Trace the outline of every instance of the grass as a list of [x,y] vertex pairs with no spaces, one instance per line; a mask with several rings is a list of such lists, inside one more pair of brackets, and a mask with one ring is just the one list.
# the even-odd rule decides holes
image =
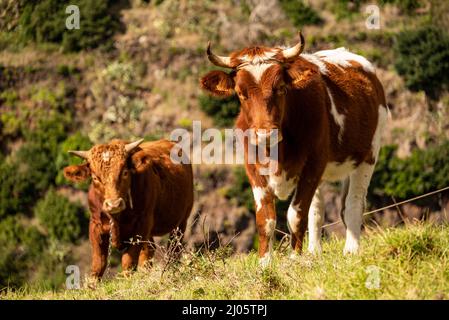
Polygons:
[[355,256],[342,256],[344,242],[334,238],[323,243],[323,253],[319,258],[305,254],[295,259],[289,258],[289,252],[276,251],[272,266],[266,269],[259,268],[257,255],[253,252],[247,255],[239,255],[229,256],[229,251],[225,248],[203,254],[185,254],[179,263],[164,266],[159,263],[149,270],[136,272],[127,278],[121,277],[104,281],[95,290],[89,289],[52,291],[41,291],[35,288],[27,288],[14,291],[4,291],[2,299],[204,299],[449,299],[449,226],[435,226],[420,224],[401,228],[382,230],[367,230],[362,240],[362,254]]

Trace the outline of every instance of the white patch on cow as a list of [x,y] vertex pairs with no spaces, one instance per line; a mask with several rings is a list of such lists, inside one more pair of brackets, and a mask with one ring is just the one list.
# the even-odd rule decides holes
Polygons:
[[259,263],[261,268],[264,269],[270,266],[270,265],[272,261],[272,257],[271,252],[267,252],[263,257],[259,259]]
[[278,198],[282,200],[286,200],[294,189],[296,187],[297,179],[291,178],[292,179],[287,179],[287,175],[286,171],[282,171],[280,175],[272,174],[269,175],[268,182],[269,186]]
[[290,230],[292,233],[296,233],[298,231],[298,227],[300,220],[301,219],[297,216],[300,211],[299,205],[295,206],[294,207],[293,203],[295,199],[295,196],[294,196],[289,206],[287,213],[287,219]]
[[[347,227],[346,234],[346,240],[344,250],[344,254],[353,254],[358,252],[362,221],[362,216],[365,206],[366,193],[374,170],[375,164],[361,163],[350,176],[350,180],[348,192],[346,199],[344,216]],[[381,139],[388,117],[388,110],[380,104],[378,111],[378,121],[372,144],[372,153],[377,161],[378,154],[381,144]]]
[[377,161],[378,152],[379,152],[381,145],[382,135],[384,131],[388,118],[389,113],[387,108],[381,105],[380,104],[378,111],[378,121],[375,133],[373,137],[372,146],[372,152]]
[[350,181],[345,203],[344,219],[347,227],[346,234],[346,241],[344,251],[345,254],[357,253],[359,247],[359,243],[362,221],[362,216],[365,205],[366,194],[374,169],[374,165],[365,162],[360,164],[350,176]]
[[262,55],[258,55],[251,57],[249,55],[245,55],[239,58],[242,63],[259,64],[261,64],[267,61],[268,60],[273,59],[277,52],[273,51],[265,51]]
[[247,71],[255,78],[256,82],[259,82],[262,76],[267,69],[273,65],[272,63],[262,63],[260,64],[249,64],[249,65],[242,68],[242,69]]
[[322,250],[321,249],[321,228],[323,224],[324,220],[324,216],[325,210],[324,205],[325,205],[322,193],[319,186],[316,190],[309,209],[308,216],[308,222],[309,238],[308,251],[313,254],[320,254]]
[[351,66],[351,61],[355,61],[355,62],[359,63],[366,72],[375,73],[375,70],[372,64],[365,58],[359,55],[353,53],[349,51],[346,48],[342,47],[337,49],[329,50],[325,50],[319,51],[313,54],[327,62],[341,67],[346,68]]
[[318,67],[321,74],[327,74],[328,71],[326,66],[324,62],[317,56],[314,54],[301,54],[301,57],[305,59]]
[[345,122],[344,124],[345,117],[343,114],[339,114],[336,108],[336,106],[332,95],[329,89],[329,88],[326,87],[327,92],[330,99],[331,105],[331,113],[334,119],[334,120],[339,127],[339,131],[338,136],[339,141],[341,142],[344,130],[344,128]]
[[102,160],[105,162],[109,162],[111,158],[111,155],[109,151],[106,151],[102,153]]
[[350,173],[354,171],[355,167],[355,162],[350,160],[346,161],[342,163],[334,162],[329,162],[326,166],[325,170],[322,177],[322,180],[329,181],[337,181],[342,180],[347,177]]
[[262,201],[265,196],[265,189],[261,187],[254,187],[252,190],[256,206],[256,210],[258,211],[261,209],[262,205]]
[[267,220],[266,218],[265,231],[266,235],[271,239],[272,235],[273,236],[276,225],[276,221],[274,219],[268,218]]

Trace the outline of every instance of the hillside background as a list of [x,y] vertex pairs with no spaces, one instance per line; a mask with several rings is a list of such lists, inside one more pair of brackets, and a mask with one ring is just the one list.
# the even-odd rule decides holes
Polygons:
[[[132,139],[143,137],[148,140],[167,138],[173,129],[181,127],[191,130],[192,120],[201,120],[203,130],[210,127],[231,128],[239,107],[235,98],[220,100],[209,97],[199,89],[199,76],[214,68],[204,55],[207,41],[211,40],[216,52],[223,55],[251,44],[291,45],[297,42],[297,31],[301,29],[306,38],[305,52],[344,47],[369,59],[377,68],[377,74],[384,86],[392,116],[383,138],[385,144],[369,192],[369,208],[375,208],[426,193],[449,185],[449,55],[449,3],[442,1],[410,0],[350,1],[229,0],[225,1],[136,1],[76,0],[81,12],[81,29],[67,31],[65,7],[72,1],[44,0],[0,0],[0,289],[28,286],[57,289],[64,286],[66,265],[77,264],[83,274],[89,271],[90,251],[87,235],[88,218],[86,193],[87,185],[71,185],[62,176],[62,167],[80,160],[67,156],[67,149],[85,149],[113,138]],[[195,206],[186,240],[190,250],[212,249],[229,244],[233,252],[245,253],[257,247],[252,195],[242,167],[226,165],[195,166]],[[366,217],[366,226],[392,227],[424,220],[428,223],[448,222],[449,196],[447,192]],[[339,184],[326,186],[326,223],[339,220]],[[366,25],[368,4],[376,4],[380,14],[380,29],[369,29]],[[278,202],[278,229],[286,232],[285,217],[288,202]],[[344,226],[338,224],[324,230],[324,237],[343,236]],[[113,252],[111,268],[118,269],[118,252]]]

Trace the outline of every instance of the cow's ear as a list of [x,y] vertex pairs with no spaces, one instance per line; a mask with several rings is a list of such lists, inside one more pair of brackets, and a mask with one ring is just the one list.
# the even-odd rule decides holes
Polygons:
[[295,89],[304,89],[313,82],[318,79],[319,75],[317,70],[306,67],[300,65],[292,64],[287,70],[289,80],[288,82],[291,87]]
[[152,164],[151,155],[150,155],[143,151],[140,151],[135,153],[131,156],[132,169],[136,172],[139,173],[146,171],[151,165]]
[[233,73],[229,74],[225,72],[216,70],[208,73],[200,79],[200,84],[202,88],[217,96],[227,97],[234,94],[234,90],[235,84],[233,78]]
[[89,178],[91,173],[88,163],[83,163],[85,164],[78,165],[74,165],[68,166],[63,169],[64,175],[66,179],[75,182],[82,182]]

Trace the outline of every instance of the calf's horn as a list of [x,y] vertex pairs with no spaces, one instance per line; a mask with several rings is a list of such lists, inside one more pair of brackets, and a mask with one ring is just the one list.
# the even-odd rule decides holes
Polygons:
[[129,143],[125,145],[125,149],[126,153],[129,153],[130,152],[138,146],[144,141],[144,139],[140,139],[134,142],[130,143]]
[[68,153],[79,157],[83,159],[86,159],[87,160],[89,155],[89,151],[83,151],[69,150]]
[[283,50],[282,53],[284,58],[287,59],[291,59],[296,57],[300,55],[302,52],[304,48],[305,44],[304,38],[300,30],[299,33],[300,41],[294,46]]
[[208,42],[207,51],[208,59],[215,65],[226,68],[232,68],[231,62],[231,58],[227,56],[219,56],[215,54],[211,51],[211,43],[210,41]]

